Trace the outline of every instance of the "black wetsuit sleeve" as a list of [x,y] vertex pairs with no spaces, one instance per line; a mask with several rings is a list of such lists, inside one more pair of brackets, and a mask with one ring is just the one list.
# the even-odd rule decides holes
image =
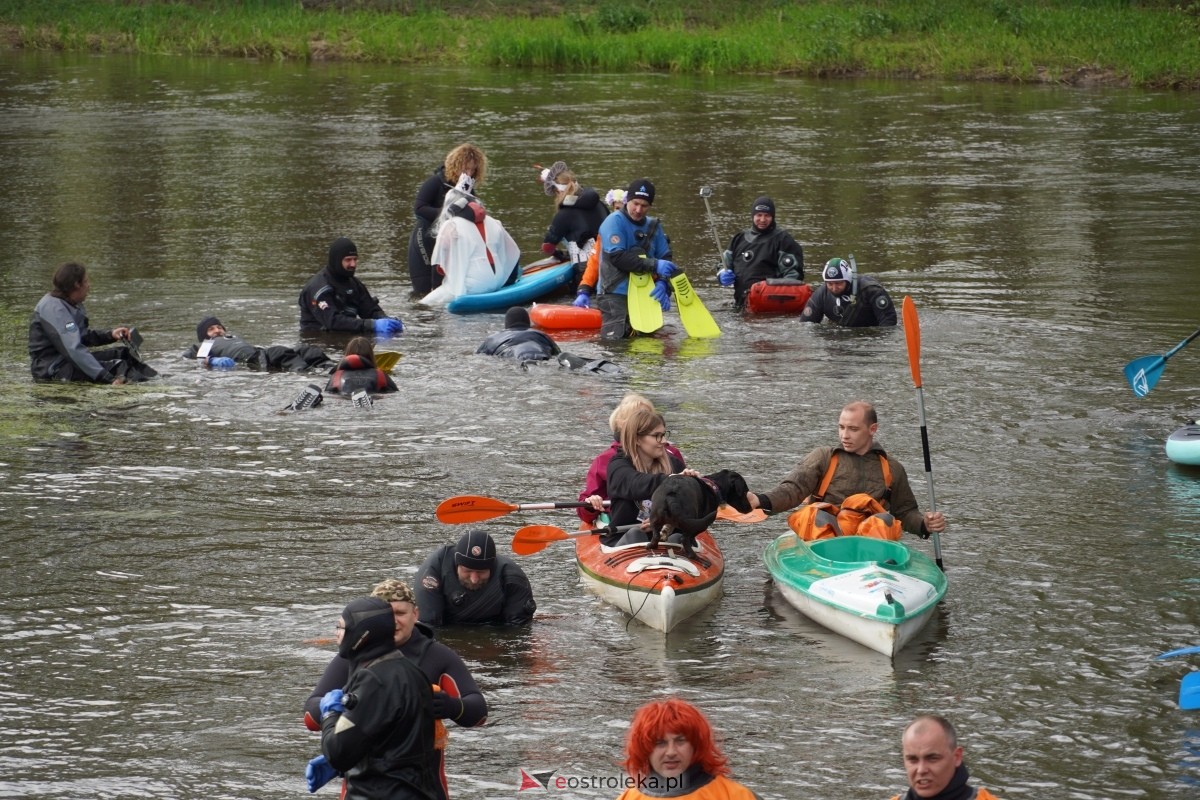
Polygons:
[[414,580],[415,593],[421,621],[432,626],[443,625],[445,601],[441,585],[441,562],[447,546],[438,549],[425,560]]
[[349,662],[339,656],[334,656],[327,665],[322,675],[304,706],[306,716],[311,717],[319,726],[320,716],[320,701],[330,690],[344,688],[349,678]]
[[414,203],[414,214],[430,224],[436,221],[441,212],[445,196],[446,189],[443,177],[440,171],[427,179],[418,190]]
[[424,659],[433,661],[427,665],[423,662],[421,668],[429,673],[449,676],[456,685],[463,708],[461,715],[452,721],[462,727],[473,727],[486,721],[488,710],[486,700],[474,678],[460,656],[450,648],[435,641]]
[[533,617],[536,607],[531,586],[525,573],[515,563],[506,563],[504,567],[502,582],[504,598],[503,621],[509,625],[520,625],[529,622]]

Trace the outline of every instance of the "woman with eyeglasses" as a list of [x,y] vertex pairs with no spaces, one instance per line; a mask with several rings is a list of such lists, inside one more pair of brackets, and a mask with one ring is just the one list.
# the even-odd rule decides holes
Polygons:
[[633,524],[648,519],[650,499],[655,491],[670,474],[700,475],[697,471],[685,468],[681,460],[668,451],[667,431],[663,415],[641,406],[633,411],[619,432],[620,447],[609,462],[607,476],[607,488],[611,504],[609,512],[611,524],[616,527]]

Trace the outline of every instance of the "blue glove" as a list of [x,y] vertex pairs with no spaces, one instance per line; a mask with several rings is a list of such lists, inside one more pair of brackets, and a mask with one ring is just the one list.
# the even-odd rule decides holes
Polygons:
[[585,309],[590,308],[590,296],[588,292],[584,291],[579,291],[572,305],[575,307]]
[[329,713],[344,713],[346,709],[343,702],[344,693],[342,689],[333,689],[324,695],[319,704],[319,708],[322,719]]
[[736,277],[735,273],[731,270],[727,269],[722,269],[716,275],[721,286],[726,288],[733,287],[735,283]]
[[403,332],[403,324],[399,319],[391,318],[374,319],[374,330],[376,335],[383,337],[390,337]]
[[461,699],[453,696],[444,691],[435,691],[432,696],[432,711],[435,718],[456,720],[463,714],[465,707]]
[[676,264],[670,261],[662,259],[657,260],[656,272],[658,276],[664,279],[668,279],[680,271]]
[[655,287],[650,291],[650,296],[659,303],[663,311],[669,311],[671,306],[667,283],[663,281],[655,281]]
[[234,359],[229,357],[215,357],[208,360],[210,367],[216,369],[232,369],[236,367],[236,363]]
[[310,760],[306,766],[305,775],[309,792],[314,793],[339,774],[328,762],[325,756],[321,755]]

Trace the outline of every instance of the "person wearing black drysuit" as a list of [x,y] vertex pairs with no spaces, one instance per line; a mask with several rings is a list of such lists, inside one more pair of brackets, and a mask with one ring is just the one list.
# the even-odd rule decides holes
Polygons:
[[380,336],[392,336],[403,331],[403,325],[399,319],[388,316],[356,275],[358,252],[354,242],[345,237],[335,240],[330,246],[326,267],[310,279],[298,297],[301,331],[318,332],[372,333]]
[[28,349],[31,361],[31,373],[34,380],[112,384],[146,381],[159,373],[140,360],[129,347],[124,346],[95,351],[88,349],[130,339],[130,328],[122,326],[106,331],[92,330],[83,303],[90,291],[90,282],[85,265],[70,262],[59,266],[53,277],[53,290],[42,297],[35,307],[28,331]]
[[274,346],[264,347],[251,345],[240,337],[229,333],[219,319],[214,316],[208,316],[201,320],[196,329],[198,343],[192,346],[181,355],[185,358],[196,359],[200,348],[205,341],[212,341],[205,359],[205,366],[221,369],[231,369],[237,364],[242,364],[253,370],[302,372],[311,369],[330,370],[334,365],[333,360],[318,347],[311,345],[300,345],[296,347]]
[[536,605],[528,579],[519,566],[510,558],[497,555],[494,541],[485,531],[471,530],[462,536],[457,544],[441,546],[429,556],[418,571],[414,586],[423,621],[433,626],[483,624],[522,625],[532,620]]
[[561,350],[551,337],[540,331],[531,329],[530,317],[526,308],[515,306],[508,309],[505,315],[505,329],[491,334],[479,345],[476,353],[513,359],[521,363],[532,361],[544,361],[549,360],[560,354]]
[[766,196],[757,197],[752,206],[752,225],[734,236],[722,257],[723,269],[717,274],[721,286],[734,288],[735,307],[743,308],[751,285],[767,279],[788,279],[803,280],[804,251],[788,231],[775,225],[776,209],[773,199]]
[[[424,296],[442,283],[443,275],[432,267],[431,258],[438,230],[437,224],[446,202],[446,195],[450,189],[458,187],[471,194],[486,178],[487,164],[486,154],[472,143],[463,143],[452,149],[446,156],[443,162],[419,187],[413,206],[416,224],[409,241],[408,262],[412,290],[415,295]],[[461,208],[456,214],[468,220],[473,219]]]
[[437,780],[433,766],[436,762],[431,684],[419,667],[396,649],[394,638],[395,624],[390,603],[373,596],[353,600],[342,611],[338,653],[350,662],[350,679],[344,689],[332,689],[319,701],[322,755],[310,761],[305,773],[311,793],[340,773],[346,775],[345,800],[438,800]]
[[832,322],[843,327],[897,326],[897,316],[892,298],[879,282],[872,276],[858,276],[846,259],[834,258],[828,261],[823,269],[823,284],[814,291],[800,315],[800,321],[818,323],[827,318]]

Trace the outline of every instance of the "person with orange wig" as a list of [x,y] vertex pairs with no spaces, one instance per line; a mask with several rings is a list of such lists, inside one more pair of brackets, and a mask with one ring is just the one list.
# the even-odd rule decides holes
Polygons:
[[617,800],[667,797],[692,800],[758,800],[753,791],[731,779],[727,760],[716,744],[711,724],[698,708],[677,697],[649,702],[635,712],[627,737],[624,767],[629,776],[629,785]]

